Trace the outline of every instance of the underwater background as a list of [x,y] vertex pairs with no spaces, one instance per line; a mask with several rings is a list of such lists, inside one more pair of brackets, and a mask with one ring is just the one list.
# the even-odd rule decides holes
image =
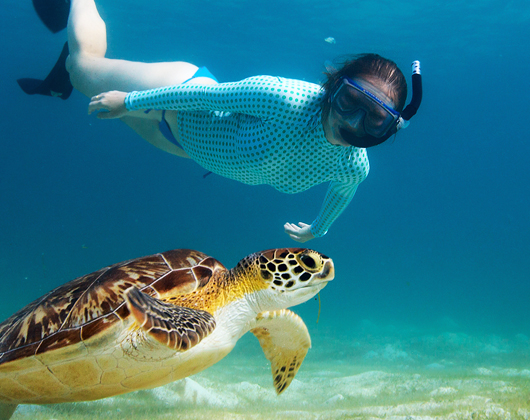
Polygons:
[[[375,52],[395,61],[407,77],[410,98],[410,62],[421,60],[424,93],[422,106],[408,128],[389,141],[368,151],[371,170],[352,202],[324,237],[305,244],[335,259],[336,279],[321,292],[321,313],[317,299],[293,308],[306,322],[314,344],[290,389],[276,398],[268,365],[255,338],[247,334],[225,360],[192,378],[159,389],[91,403],[44,407],[25,406],[16,411],[14,419],[31,418],[420,418],[530,418],[530,188],[529,184],[530,2],[521,0],[327,2],[322,0],[138,1],[97,0],[98,8],[107,25],[108,57],[142,61],[187,61],[206,67],[222,82],[263,74],[320,82],[325,62],[349,53]],[[66,33],[51,34],[38,19],[29,0],[5,0],[0,20],[1,49],[0,88],[0,320],[58,285],[113,263],[175,248],[192,248],[213,256],[230,268],[250,253],[274,247],[299,246],[282,232],[284,222],[313,222],[321,206],[328,185],[321,185],[301,194],[285,195],[268,186],[248,186],[214,175],[202,178],[206,171],[190,160],[183,160],[154,148],[118,121],[101,121],[87,114],[88,99],[75,90],[69,100],[24,95],[15,80],[22,77],[43,78],[53,66],[66,39]]]

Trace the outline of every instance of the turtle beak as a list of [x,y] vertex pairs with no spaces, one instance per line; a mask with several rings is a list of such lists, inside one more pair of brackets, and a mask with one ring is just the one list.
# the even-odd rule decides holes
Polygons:
[[318,290],[322,290],[328,283],[329,281],[333,280],[335,276],[335,272],[334,265],[332,260],[327,260],[324,265],[320,273],[316,274],[309,283],[308,286],[312,288],[316,287]]
[[335,275],[335,271],[334,266],[332,260],[327,260],[324,265],[324,267],[321,273],[316,277],[320,280],[326,281],[330,281],[334,279]]

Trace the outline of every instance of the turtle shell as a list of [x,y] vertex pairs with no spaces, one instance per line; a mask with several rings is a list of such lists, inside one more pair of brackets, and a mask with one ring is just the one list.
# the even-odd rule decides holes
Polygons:
[[176,295],[190,293],[205,286],[216,273],[225,272],[226,268],[218,261],[198,251],[180,249],[135,259],[110,266],[76,279],[57,288],[28,305],[0,324],[0,364],[73,345],[103,332],[118,321],[126,319],[130,315],[124,297],[125,291],[134,286],[149,295],[161,299]]

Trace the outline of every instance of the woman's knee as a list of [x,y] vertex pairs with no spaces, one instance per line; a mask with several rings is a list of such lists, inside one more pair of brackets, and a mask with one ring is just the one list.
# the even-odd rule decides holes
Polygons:
[[72,85],[78,90],[80,90],[79,87],[83,78],[82,77],[79,62],[79,54],[70,54],[67,58],[65,63],[66,69],[69,74]]
[[83,54],[75,53],[71,54],[67,57],[66,64],[66,69],[69,74],[71,82],[74,88],[83,94],[90,97],[100,92],[97,86],[94,86],[93,80],[93,76],[98,74],[97,69],[97,59],[94,57],[90,57]]

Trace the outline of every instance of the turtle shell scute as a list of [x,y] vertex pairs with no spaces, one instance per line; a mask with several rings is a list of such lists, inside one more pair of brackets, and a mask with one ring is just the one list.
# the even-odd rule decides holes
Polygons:
[[150,296],[163,299],[167,295],[184,294],[205,286],[215,273],[227,270],[224,266],[216,260],[198,251],[179,249],[119,263],[78,278],[55,289],[31,303],[0,324],[0,364],[10,361],[74,344],[104,331],[114,323],[129,316],[129,312],[125,303],[124,292],[134,286]]

